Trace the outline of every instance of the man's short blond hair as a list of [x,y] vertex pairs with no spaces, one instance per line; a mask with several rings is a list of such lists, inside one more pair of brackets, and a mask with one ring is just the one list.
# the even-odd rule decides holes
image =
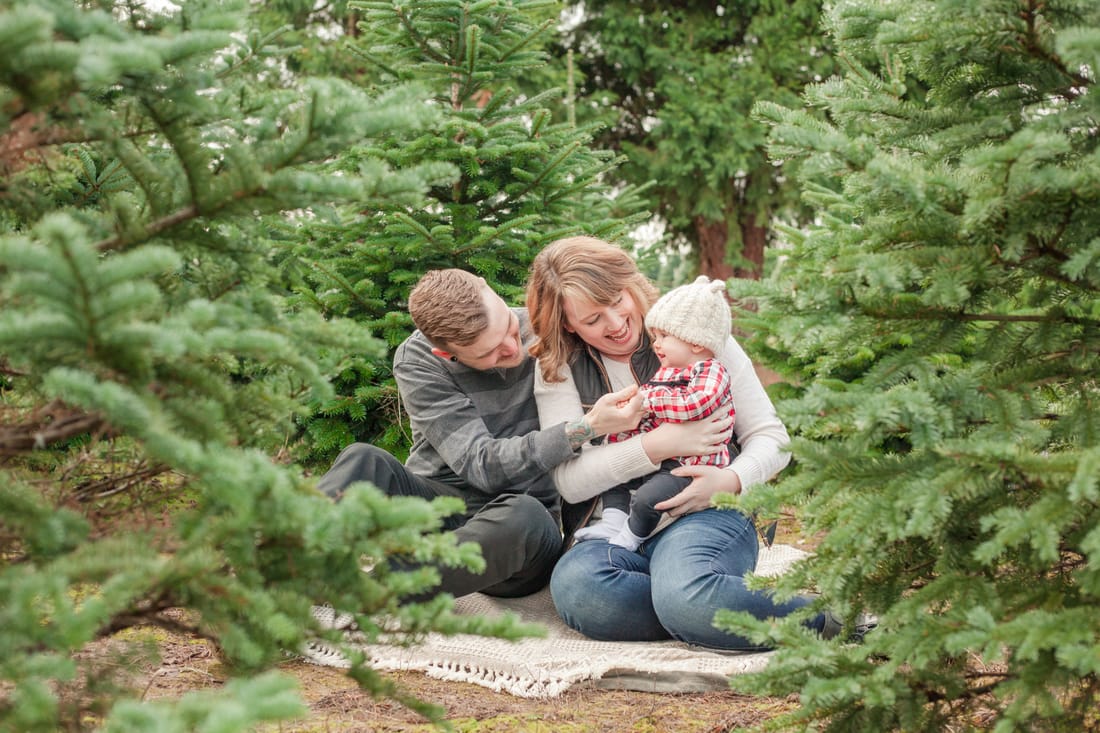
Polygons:
[[409,297],[408,308],[415,325],[434,347],[445,350],[455,346],[465,346],[473,343],[489,325],[483,298],[484,291],[488,286],[482,278],[459,268],[427,271],[414,287]]

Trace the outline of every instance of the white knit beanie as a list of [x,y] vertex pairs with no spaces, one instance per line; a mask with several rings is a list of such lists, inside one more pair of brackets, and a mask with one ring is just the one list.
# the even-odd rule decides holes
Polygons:
[[705,347],[717,356],[722,352],[731,328],[731,317],[730,306],[725,297],[726,286],[723,280],[710,281],[706,276],[700,276],[693,283],[675,288],[664,295],[652,306],[645,319],[646,326],[651,329],[658,329],[689,343]]

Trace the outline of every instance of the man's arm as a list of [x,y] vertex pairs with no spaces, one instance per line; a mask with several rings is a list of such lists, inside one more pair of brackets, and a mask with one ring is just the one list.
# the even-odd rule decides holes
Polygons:
[[568,459],[590,439],[634,427],[640,417],[641,401],[635,386],[603,397],[585,414],[573,415],[540,428],[533,390],[534,362],[522,368],[481,372],[458,363],[446,361],[431,353],[430,346],[418,333],[399,346],[394,361],[394,372],[404,404],[413,426],[414,444],[407,466],[420,474],[438,476],[453,473],[472,486],[492,494],[536,478]]
[[[414,452],[423,441],[425,454],[435,456],[468,484],[488,493],[494,493],[547,472],[573,455],[573,448],[561,423],[539,431],[530,380],[494,385],[490,379],[478,380],[476,375],[469,381],[479,392],[480,408],[462,388],[446,362],[430,353],[427,343],[408,340],[398,349],[394,362],[394,374],[417,441]],[[499,438],[490,430],[481,411],[490,402],[497,421],[509,424],[508,433]]]

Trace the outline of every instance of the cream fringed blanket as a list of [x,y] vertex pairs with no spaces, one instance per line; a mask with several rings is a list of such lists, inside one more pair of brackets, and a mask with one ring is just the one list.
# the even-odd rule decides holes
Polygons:
[[[712,651],[678,642],[602,642],[590,640],[565,625],[555,612],[548,589],[530,596],[512,599],[495,598],[476,593],[461,597],[455,601],[455,613],[496,616],[510,610],[528,622],[538,622],[547,628],[546,638],[511,641],[477,636],[430,634],[423,643],[410,647],[376,645],[363,647],[374,669],[382,671],[407,670],[421,671],[434,678],[472,683],[524,698],[554,698],[581,681],[596,687],[661,692],[688,692],[724,688],[730,676],[758,670],[766,664],[771,653],[736,653]],[[779,574],[807,553],[784,544],[761,549],[756,574],[765,576]],[[305,659],[315,664],[337,667],[350,666],[341,653],[325,643],[313,642],[304,653]],[[335,623],[332,608],[314,607],[314,614],[325,623]],[[356,632],[348,632],[348,643],[356,643]]]

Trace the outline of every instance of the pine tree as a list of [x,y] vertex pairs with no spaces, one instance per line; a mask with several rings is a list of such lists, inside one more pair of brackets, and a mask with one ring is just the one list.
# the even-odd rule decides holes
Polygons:
[[[603,178],[619,163],[615,155],[591,148],[592,129],[552,121],[552,109],[561,104],[562,92],[554,87],[529,96],[517,91],[524,76],[545,64],[544,46],[557,4],[541,1],[488,0],[474,4],[429,0],[418,2],[352,2],[362,19],[352,50],[374,69],[381,90],[410,83],[419,84],[426,103],[440,115],[423,128],[354,146],[333,165],[351,174],[373,160],[384,160],[395,168],[446,164],[459,170],[456,178],[431,188],[425,204],[413,207],[401,202],[364,212],[360,208],[334,209],[310,224],[308,237],[285,267],[297,273],[299,293],[326,313],[356,319],[396,347],[413,329],[404,307],[409,290],[426,269],[456,267],[476,272],[509,301],[520,305],[529,264],[541,246],[561,236],[584,233],[619,241],[639,219],[640,201],[634,188],[613,192]],[[362,360],[338,375],[336,398],[319,404],[317,414],[307,425],[316,459],[324,459],[354,440],[370,441],[400,455],[407,447],[388,357]]]
[[798,205],[798,189],[770,163],[763,148],[767,127],[750,116],[754,103],[764,100],[789,106],[796,105],[803,86],[830,76],[836,67],[819,24],[821,0],[747,0],[731,3],[620,0],[596,3],[570,3],[583,18],[564,40],[577,67],[578,95],[592,103],[578,107],[582,115],[598,114],[610,120],[598,140],[602,146],[622,151],[628,160],[618,174],[628,182],[656,181],[647,194],[654,209],[667,223],[673,249],[688,244],[698,270],[714,278],[759,277],[764,269],[766,246],[773,241],[772,220],[808,220],[807,209]]
[[805,106],[828,113],[824,122],[804,110],[761,104],[757,112],[772,125],[771,152],[778,160],[798,162],[805,199],[817,208],[819,224],[805,231],[788,231],[793,250],[768,283],[735,285],[733,294],[757,299],[755,350],[792,378],[779,410],[793,431],[796,470],[772,492],[757,492],[747,506],[795,506],[806,532],[823,537],[814,558],[780,584],[784,593],[812,583],[849,622],[861,608],[880,614],[880,626],[860,646],[818,641],[789,622],[769,628],[726,614],[722,621],[777,641],[781,649],[766,671],[734,686],[774,695],[800,691],[801,709],[786,720],[791,728],[835,731],[1094,730],[1100,705],[1100,390],[1097,367],[1100,330],[1100,102],[1100,7],[1093,2],[849,1],[833,6],[828,25],[848,72],[806,91]]
[[[382,619],[401,622],[400,639],[434,629],[516,634],[516,624],[453,618],[445,596],[423,604],[401,604],[402,598],[431,584],[434,570],[395,571],[386,560],[395,557],[478,566],[478,551],[435,531],[454,503],[389,500],[369,485],[353,487],[338,506],[316,491],[300,470],[270,456],[285,443],[292,417],[332,395],[329,377],[343,368],[349,353],[381,353],[380,343],[351,320],[329,319],[288,297],[277,255],[293,241],[296,228],[336,204],[352,202],[363,209],[417,205],[427,188],[455,178],[452,167],[436,163],[398,170],[364,154],[356,171],[325,169],[347,146],[429,126],[438,114],[406,89],[375,97],[339,79],[289,75],[276,37],[249,25],[248,2],[186,2],[171,16],[134,3],[75,5],[67,0],[0,2],[0,8],[0,437],[0,730],[242,730],[303,711],[286,678],[256,675],[316,634],[339,641],[339,633],[319,628],[309,609],[321,601],[353,614],[368,638],[380,634]],[[98,639],[143,626],[162,626],[212,639],[240,679],[218,695],[198,695],[173,704],[142,704],[126,686],[125,665],[81,652]],[[366,689],[399,697],[436,718],[441,712],[406,698],[355,655],[351,673]]]

